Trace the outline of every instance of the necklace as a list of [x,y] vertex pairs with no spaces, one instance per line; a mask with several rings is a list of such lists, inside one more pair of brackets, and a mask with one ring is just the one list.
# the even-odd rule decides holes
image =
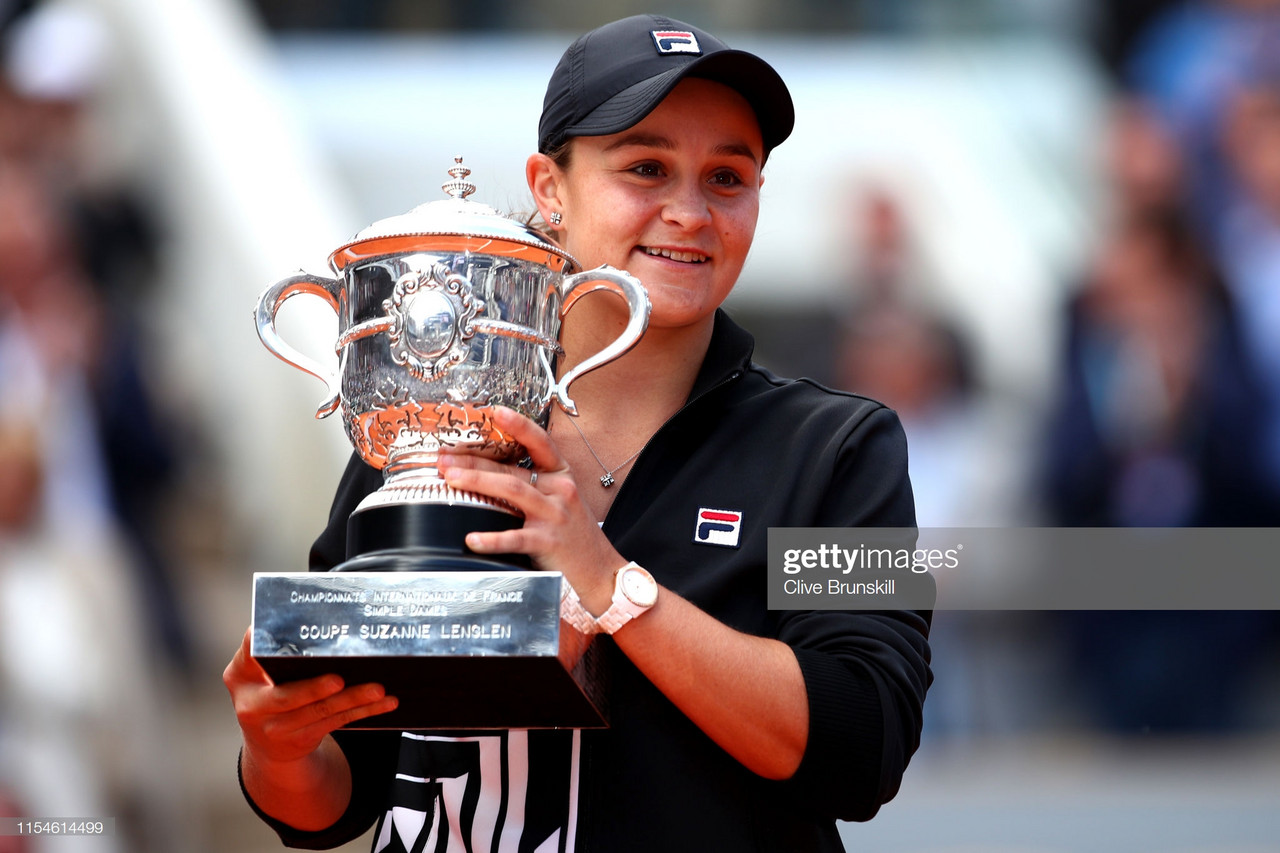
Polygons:
[[614,485],[615,481],[613,474],[635,459],[644,448],[644,445],[620,464],[609,470],[595,451],[573,416],[569,416],[567,419],[581,437],[586,447],[605,473],[599,479],[601,486],[606,489]]

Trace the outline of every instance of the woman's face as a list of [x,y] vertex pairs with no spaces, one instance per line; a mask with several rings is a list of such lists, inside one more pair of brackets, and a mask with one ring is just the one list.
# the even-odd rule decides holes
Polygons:
[[651,114],[631,129],[614,135],[573,138],[567,170],[547,165],[549,192],[534,192],[544,213],[562,212],[565,224],[558,235],[568,251],[588,269],[606,263],[638,277],[647,286],[653,306],[651,326],[676,327],[707,319],[729,294],[745,262],[757,221],[763,152],[761,133],[753,110],[741,95],[725,85],[701,79],[684,79]]

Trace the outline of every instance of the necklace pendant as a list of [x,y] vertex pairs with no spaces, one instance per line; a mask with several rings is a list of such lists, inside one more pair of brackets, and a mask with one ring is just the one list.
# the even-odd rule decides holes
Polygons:
[[610,472],[606,472],[599,480],[603,488],[610,488],[615,482],[615,480]]

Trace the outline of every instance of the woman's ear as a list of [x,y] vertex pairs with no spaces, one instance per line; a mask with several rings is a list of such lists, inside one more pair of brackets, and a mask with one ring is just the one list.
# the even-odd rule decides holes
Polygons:
[[564,209],[560,194],[560,187],[563,173],[558,164],[548,156],[536,152],[528,158],[526,165],[526,179],[535,203],[544,219],[550,222],[552,213],[560,213]]

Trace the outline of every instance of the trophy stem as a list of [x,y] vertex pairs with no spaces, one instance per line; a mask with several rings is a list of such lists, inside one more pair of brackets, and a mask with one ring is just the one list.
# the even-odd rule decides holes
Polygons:
[[485,507],[420,503],[383,506],[353,512],[348,521],[347,560],[331,571],[342,572],[365,571],[489,571],[531,567],[529,559],[519,554],[477,555],[465,546],[465,535],[472,531],[499,531],[518,527],[522,521],[517,517]]
[[416,449],[393,454],[384,468],[384,483],[380,488],[366,496],[357,507],[356,512],[377,507],[424,504],[479,507],[521,517],[520,512],[504,501],[451,487],[440,477],[437,465],[437,452],[432,450]]

